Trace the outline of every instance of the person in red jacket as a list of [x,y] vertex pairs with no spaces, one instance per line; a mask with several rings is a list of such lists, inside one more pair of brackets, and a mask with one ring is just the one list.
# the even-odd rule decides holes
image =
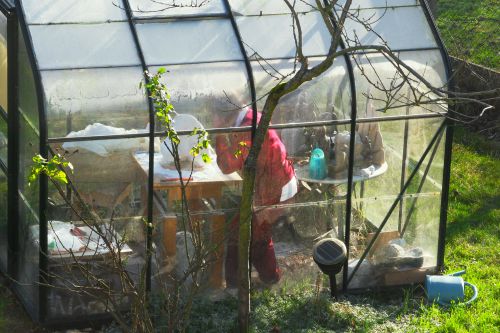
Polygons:
[[[282,210],[275,208],[260,208],[258,207],[291,202],[297,191],[297,182],[292,164],[287,158],[287,153],[283,143],[275,130],[270,129],[266,135],[257,162],[254,197],[254,205],[256,209],[253,215],[252,223],[251,262],[259,274],[260,280],[268,285],[278,282],[282,276],[277,263],[272,238],[272,224],[283,214]],[[216,135],[215,148],[217,156],[217,163],[222,172],[226,174],[242,170],[251,145],[251,135],[250,131]],[[226,286],[230,288],[237,286],[238,255],[238,234],[239,214],[235,215],[229,227],[225,271]],[[227,112],[215,119],[216,126],[225,123],[236,127],[243,126],[252,126],[253,109],[246,108],[238,112]],[[257,121],[260,121],[261,114],[257,112]],[[235,154],[238,150],[241,154]]]

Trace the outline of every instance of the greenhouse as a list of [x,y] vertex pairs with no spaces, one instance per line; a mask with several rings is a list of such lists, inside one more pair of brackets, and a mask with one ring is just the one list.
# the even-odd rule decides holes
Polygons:
[[[201,296],[229,287],[228,276],[234,267],[235,231],[242,188],[241,168],[247,145],[240,142],[252,137],[270,90],[295,72],[297,41],[289,9],[284,1],[237,0],[186,1],[186,5],[166,6],[164,2],[145,0],[0,0],[0,269],[13,280],[12,288],[34,320],[53,326],[107,317],[110,308],[127,309],[133,299],[118,292],[142,283],[149,293],[195,283]],[[325,72],[282,98],[275,109],[265,144],[280,145],[278,156],[271,150],[277,147],[263,148],[257,164],[253,220],[264,221],[265,229],[253,222],[254,229],[269,236],[252,234],[252,285],[316,281],[320,271],[313,259],[313,246],[326,237],[334,238],[345,244],[346,258],[336,278],[336,289],[344,292],[421,283],[427,274],[442,270],[452,135],[446,102],[409,103],[417,91],[423,99],[431,96],[426,85],[412,78],[405,81],[387,56],[374,50],[341,51],[354,45],[386,45],[409,69],[434,87],[446,87],[450,76],[448,58],[424,0],[354,0],[334,62]],[[329,51],[331,36],[313,0],[294,4],[303,34],[302,50],[311,67],[322,62]],[[159,69],[176,113],[172,124],[180,136],[177,161],[145,87]],[[42,174],[34,183],[29,180],[36,155],[49,159],[60,154],[73,165],[68,184],[60,185]],[[202,147],[206,161],[192,155],[192,147],[198,143],[196,135],[188,135],[196,128],[204,130],[210,142]],[[117,292],[104,301],[94,292],[101,284]],[[187,273],[198,250],[203,256],[196,276]],[[272,253],[259,254],[254,245],[261,236]],[[234,139],[243,151],[220,150]],[[345,1],[339,1],[329,15],[337,17]],[[278,277],[263,278],[271,265]],[[283,158],[281,168],[269,160]],[[114,270],[117,261],[124,271]]]

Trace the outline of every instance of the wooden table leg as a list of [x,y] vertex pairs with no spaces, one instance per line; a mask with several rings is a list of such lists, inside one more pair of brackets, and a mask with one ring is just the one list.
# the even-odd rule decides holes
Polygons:
[[[165,265],[167,271],[170,271],[175,266],[176,250],[176,242],[177,220],[177,216],[163,216],[163,239],[164,253],[165,257],[163,260],[163,265]],[[162,267],[162,272],[164,269]]]

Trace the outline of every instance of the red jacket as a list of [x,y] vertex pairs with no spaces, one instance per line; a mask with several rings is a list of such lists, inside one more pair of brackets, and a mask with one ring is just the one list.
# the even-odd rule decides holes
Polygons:
[[[270,129],[265,137],[260,154],[257,161],[257,166],[255,183],[254,204],[258,206],[275,204],[279,202],[283,188],[295,175],[292,163],[287,159],[287,155],[285,147],[275,130]],[[251,133],[247,132],[237,132],[226,135],[221,135],[217,136],[215,149],[217,154],[217,163],[222,172],[226,174],[242,170],[244,162],[247,157],[251,143]],[[251,126],[253,110],[249,109],[246,114],[240,126]],[[261,113],[257,113],[257,121],[259,122],[261,117]],[[236,157],[234,153],[240,150],[241,154]],[[244,142],[246,146],[241,147],[240,142]]]

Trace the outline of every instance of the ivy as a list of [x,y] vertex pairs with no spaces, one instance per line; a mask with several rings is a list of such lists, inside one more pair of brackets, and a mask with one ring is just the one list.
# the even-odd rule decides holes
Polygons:
[[[145,87],[149,97],[153,103],[156,116],[160,124],[165,128],[166,136],[171,142],[173,146],[178,146],[180,142],[179,136],[173,125],[173,119],[176,114],[175,109],[171,102],[171,97],[165,84],[161,82],[162,76],[167,72],[164,68],[160,68],[154,76],[147,71],[145,73],[148,79]],[[197,137],[197,144],[190,149],[190,154],[195,157],[201,154],[202,160],[206,163],[210,163],[211,159],[209,155],[202,151],[209,148],[210,144],[206,130],[199,128],[194,128],[194,130],[188,135]],[[142,82],[139,86],[142,87]]]
[[40,174],[45,174],[54,181],[64,184],[68,184],[68,180],[67,175],[65,168],[69,169],[72,174],[73,170],[73,167],[71,163],[65,159],[65,157],[59,154],[55,154],[52,158],[48,160],[37,154],[32,158],[33,164],[31,171],[28,177],[28,184],[30,185],[35,182],[38,178]]

